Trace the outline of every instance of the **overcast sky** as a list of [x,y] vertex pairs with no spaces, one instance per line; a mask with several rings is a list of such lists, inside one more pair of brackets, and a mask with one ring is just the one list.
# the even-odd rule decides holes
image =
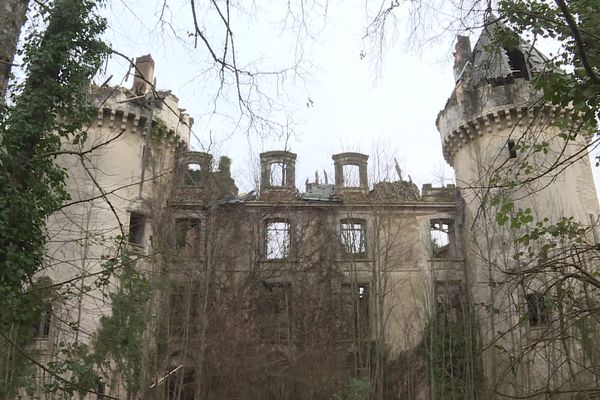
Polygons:
[[[403,171],[419,185],[429,182],[439,185],[442,178],[452,178],[452,170],[443,160],[439,135],[435,126],[436,114],[442,109],[454,86],[451,51],[455,32],[448,32],[437,39],[425,43],[407,40],[410,30],[406,12],[397,12],[396,26],[389,24],[383,62],[378,66],[379,54],[363,38],[372,10],[366,9],[362,0],[329,2],[326,9],[305,0],[312,8],[306,11],[304,20],[293,20],[285,9],[263,0],[243,10],[232,10],[231,28],[236,42],[238,66],[256,71],[272,71],[291,66],[302,59],[297,70],[258,79],[257,86],[278,104],[275,110],[257,107],[264,117],[290,122],[277,136],[271,133],[262,138],[255,134],[246,132],[244,120],[240,121],[233,88],[226,87],[217,101],[218,77],[208,61],[208,52],[200,42],[194,45],[193,24],[188,1],[171,0],[165,9],[162,1],[131,1],[111,2],[105,12],[109,25],[106,38],[114,48],[133,57],[151,53],[156,63],[155,75],[159,89],[170,89],[180,98],[180,104],[195,120],[192,148],[231,157],[234,177],[242,192],[252,189],[252,166],[259,152],[286,148],[297,154],[296,186],[303,191],[305,179],[314,180],[315,170],[325,170],[332,176],[332,154],[348,151],[357,151],[370,155],[370,165],[377,164],[375,154],[384,154],[386,159],[397,158]],[[199,9],[199,24],[217,50],[225,33],[214,9]],[[126,62],[114,58],[108,65],[107,75],[114,74],[112,84],[119,84],[126,70]],[[432,17],[429,27],[424,27],[425,37],[441,32],[444,23]],[[292,9],[292,16],[299,15],[298,9]],[[434,16],[433,10],[426,11],[426,15]],[[286,132],[295,133],[288,138]]]

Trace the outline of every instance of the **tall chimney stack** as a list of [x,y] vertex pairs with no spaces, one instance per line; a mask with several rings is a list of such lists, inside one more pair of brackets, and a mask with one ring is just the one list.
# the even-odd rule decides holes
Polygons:
[[149,54],[136,58],[135,66],[136,65],[133,83],[133,90],[135,94],[139,96],[144,95],[151,89],[151,84],[153,83],[154,75],[154,71],[155,63],[150,54]]

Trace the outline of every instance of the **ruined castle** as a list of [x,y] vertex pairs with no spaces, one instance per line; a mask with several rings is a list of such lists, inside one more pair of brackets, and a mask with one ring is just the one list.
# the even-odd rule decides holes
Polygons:
[[[537,235],[549,239],[538,247],[522,240],[528,220],[557,223],[565,216],[584,230],[580,244],[596,245],[595,224],[600,213],[587,152],[588,137],[568,133],[578,118],[568,110],[543,104],[532,80],[543,72],[545,56],[523,41],[512,49],[491,47],[492,26],[486,28],[473,48],[467,37],[458,37],[455,55],[455,87],[437,120],[446,161],[456,170],[456,186],[418,188],[411,180],[368,181],[368,155],[350,152],[331,155],[335,174],[330,181],[307,182],[301,192],[295,174],[296,154],[284,150],[260,153],[260,188],[241,195],[230,173],[231,160],[224,156],[216,163],[211,154],[189,150],[192,120],[180,107],[174,94],[152,89],[154,63],[150,56],[138,57],[133,88],[97,87],[91,90],[99,115],[89,129],[85,148],[97,146],[84,161],[64,155],[61,161],[68,170],[73,203],[48,222],[53,236],[49,251],[53,263],[44,271],[54,283],[77,277],[82,288],[96,280],[113,248],[109,238],[126,237],[141,269],[156,285],[154,293],[144,305],[148,316],[137,398],[151,399],[329,399],[365,381],[373,399],[483,399],[558,396],[594,382],[593,354],[570,328],[560,329],[569,310],[552,302],[561,274],[545,264],[566,246],[547,231]],[[92,341],[102,317],[112,311],[99,289],[84,292],[71,304],[53,304],[53,316],[42,321],[35,347],[48,361],[60,356],[53,351],[59,342]],[[125,384],[101,386],[96,392],[124,399],[132,394]],[[576,257],[576,246],[569,245],[568,257]],[[593,262],[579,254],[578,265]],[[536,179],[528,168],[541,172]],[[587,290],[573,283],[572,290]],[[112,378],[106,370],[104,383]]]

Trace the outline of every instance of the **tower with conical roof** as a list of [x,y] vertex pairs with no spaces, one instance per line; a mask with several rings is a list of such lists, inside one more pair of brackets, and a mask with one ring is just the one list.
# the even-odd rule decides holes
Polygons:
[[[441,135],[445,160],[455,169],[457,187],[462,198],[467,288],[478,334],[474,334],[482,360],[487,398],[566,392],[588,381],[582,356],[585,351],[576,340],[567,342],[563,338],[578,336],[569,328],[561,330],[564,306],[557,301],[562,276],[560,268],[552,262],[581,244],[595,245],[595,230],[599,209],[588,153],[589,136],[579,130],[578,115],[569,108],[558,107],[547,102],[535,85],[536,80],[543,79],[550,64],[542,53],[497,21],[489,20],[473,49],[468,37],[457,37],[454,66],[455,88],[435,122]],[[562,224],[579,231],[581,242],[576,243],[563,235],[554,236],[548,229]],[[567,362],[569,358],[578,360],[572,364]],[[574,290],[583,289],[575,283]]]

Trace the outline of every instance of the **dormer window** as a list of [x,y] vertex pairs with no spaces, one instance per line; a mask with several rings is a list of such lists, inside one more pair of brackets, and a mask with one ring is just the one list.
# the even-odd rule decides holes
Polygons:
[[512,74],[513,78],[522,78],[526,80],[530,79],[529,69],[528,69],[526,60],[523,53],[517,48],[509,48],[505,50],[509,60],[509,64]]
[[286,164],[283,162],[274,162],[270,164],[270,187],[282,187],[286,185]]
[[199,186],[201,183],[201,165],[197,163],[188,163],[186,166],[185,176],[184,180],[184,184],[188,186]]
[[343,165],[343,186],[347,188],[356,188],[360,187],[360,169],[359,165],[349,164],[345,164],[347,165]]
[[296,154],[285,151],[270,151],[260,154],[261,175],[260,180],[260,188],[261,194],[265,194],[270,191],[281,194],[287,193],[295,191],[295,166]]

